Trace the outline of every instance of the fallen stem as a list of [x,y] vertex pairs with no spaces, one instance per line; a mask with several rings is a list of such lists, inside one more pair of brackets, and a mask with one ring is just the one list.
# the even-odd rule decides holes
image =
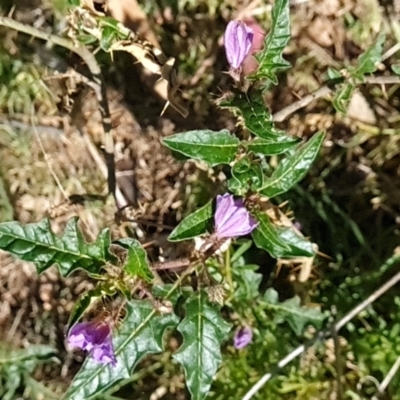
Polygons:
[[[332,87],[325,85],[308,95],[277,112],[273,116],[273,120],[276,122],[280,122],[284,121],[287,117],[296,111],[307,106],[313,101],[319,98],[324,97],[334,91],[334,87]],[[400,84],[400,76],[382,76],[378,77],[372,76],[368,76],[370,77],[365,77],[364,84]]]

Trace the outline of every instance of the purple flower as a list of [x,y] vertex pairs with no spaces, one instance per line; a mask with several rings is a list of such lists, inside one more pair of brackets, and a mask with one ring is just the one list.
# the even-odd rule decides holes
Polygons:
[[249,54],[251,47],[254,33],[253,30],[242,21],[230,21],[227,26],[224,36],[224,43],[226,54],[227,59],[230,65],[234,69],[238,69],[242,64],[245,58]]
[[214,216],[215,226],[215,233],[218,238],[229,238],[249,234],[258,224],[250,214],[245,207],[242,199],[234,199],[233,195],[227,194],[222,195],[224,196],[218,195],[217,198],[216,211]]
[[72,347],[76,347],[89,352],[94,359],[99,362],[105,364],[111,363],[114,367],[116,364],[115,354],[112,342],[111,328],[108,322],[94,320],[89,322],[78,323],[72,327],[68,335],[68,344]]
[[241,327],[241,328],[235,332],[234,341],[234,347],[237,349],[241,349],[245,347],[252,341],[252,335],[253,337],[252,329],[249,326]]

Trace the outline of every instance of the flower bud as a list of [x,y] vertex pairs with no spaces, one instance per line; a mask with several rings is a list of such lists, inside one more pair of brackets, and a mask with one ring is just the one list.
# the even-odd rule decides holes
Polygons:
[[236,331],[234,337],[234,347],[237,349],[241,349],[245,347],[252,341],[252,337],[253,335],[252,330],[249,326],[245,326]]
[[250,51],[253,39],[254,31],[249,27],[242,21],[230,21],[227,26],[224,36],[224,43],[226,54],[227,59],[231,67],[236,70],[241,66],[245,58]]

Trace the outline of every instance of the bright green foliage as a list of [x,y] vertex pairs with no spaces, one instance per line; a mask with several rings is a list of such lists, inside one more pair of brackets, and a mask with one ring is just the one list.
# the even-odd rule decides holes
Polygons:
[[256,154],[271,155],[275,155],[279,154],[284,153],[290,149],[298,143],[300,139],[287,136],[280,136],[275,139],[268,139],[256,138],[249,142],[245,144],[246,148]]
[[212,205],[211,201],[205,205],[197,210],[193,213],[189,215],[183,220],[178,225],[171,233],[168,238],[169,241],[180,241],[190,239],[197,236],[201,235],[211,230],[213,220]]
[[84,238],[77,225],[77,218],[73,218],[69,220],[61,237],[58,236],[52,232],[49,220],[45,219],[37,223],[22,225],[17,222],[8,222],[0,224],[0,249],[4,250],[25,261],[29,261],[35,263],[38,273],[42,272],[53,265],[58,264],[60,272],[65,277],[77,269],[82,269],[90,273],[99,273],[106,262],[114,262],[116,257],[109,252],[110,240],[110,233],[108,229],[104,229],[99,235],[95,242],[91,243],[87,243]]
[[324,138],[324,134],[320,132],[314,135],[308,142],[298,148],[293,155],[282,160],[277,168],[269,178],[265,180],[265,184],[258,191],[262,194],[271,198],[275,196],[286,192],[304,177],[318,154]]
[[248,93],[235,93],[235,97],[229,97],[221,102],[221,107],[229,109],[234,113],[242,116],[246,128],[252,133],[266,140],[273,142],[279,142],[282,136],[286,138],[287,136],[285,132],[279,131],[275,128],[272,121],[272,117],[265,103],[261,91],[252,91]]
[[272,23],[270,31],[266,37],[263,50],[256,54],[256,57],[259,63],[259,67],[255,74],[251,75],[251,79],[269,79],[272,83],[277,84],[278,82],[276,75],[276,71],[288,68],[290,65],[282,56],[283,51],[287,44],[290,38],[290,17],[289,0],[276,0],[272,12]]
[[297,234],[294,229],[287,227],[278,227],[273,224],[265,213],[257,213],[256,217],[259,223],[258,227],[253,231],[252,235],[256,246],[269,252],[272,257],[277,258],[313,257],[317,254],[311,242],[303,237]]
[[259,296],[259,288],[262,278],[262,274],[254,272],[260,268],[256,265],[250,264],[240,265],[240,263],[236,263],[232,268],[233,275],[237,284],[237,287],[235,291],[234,296],[237,301],[246,301],[251,300]]
[[315,257],[316,253],[312,243],[308,240],[296,233],[294,229],[290,228],[276,227],[276,230],[281,240],[289,247],[289,251],[283,249],[282,253],[277,253],[277,256],[281,258],[303,257]]
[[232,170],[232,175],[233,177],[228,183],[229,190],[238,195],[244,195],[250,190],[254,190],[254,191],[263,186],[264,176],[262,168],[259,161],[253,162],[249,158],[245,157],[240,160],[233,165]]
[[124,270],[130,275],[134,277],[138,277],[149,283],[153,280],[153,275],[150,269],[146,251],[145,251],[141,245],[137,240],[130,238],[123,238],[115,242],[128,250],[126,262],[124,266]]
[[255,216],[259,224],[256,229],[252,232],[252,236],[256,245],[256,246],[269,252],[271,256],[277,258],[281,254],[285,252],[290,250],[288,245],[285,242],[279,235],[275,226],[270,220],[270,218],[264,213],[259,212]]
[[223,130],[216,132],[209,130],[198,130],[194,131],[190,131],[170,136],[163,140],[164,144],[171,149],[185,155],[185,156],[204,161],[213,166],[220,164],[227,164],[234,160],[239,146],[239,140],[235,137],[227,130]]
[[187,386],[192,396],[192,400],[200,400],[206,398],[214,376],[221,361],[220,346],[222,342],[226,337],[230,330],[230,325],[222,319],[218,308],[209,302],[206,293],[202,292],[194,293],[187,301],[185,306],[186,312],[185,317],[178,327],[183,336],[183,343],[179,351],[174,355],[174,359],[178,361],[184,368],[185,372]]
[[75,377],[65,396],[65,400],[79,400],[83,399],[88,400],[103,393],[122,379],[129,378],[134,368],[137,364],[145,355],[163,352],[163,336],[166,329],[170,327],[175,327],[178,323],[178,318],[173,314],[159,314],[149,302],[143,301],[130,301],[127,305],[127,314],[121,325],[117,329],[113,335],[113,342],[117,360],[117,365],[114,367],[99,363],[88,357],[80,371]]
[[274,311],[274,321],[277,325],[287,321],[288,323],[295,333],[299,336],[303,333],[305,327],[310,324],[318,328],[321,326],[327,316],[321,312],[320,307],[316,307],[308,308],[301,305],[300,297],[296,296],[283,302],[279,302],[279,298],[278,294],[274,289],[270,288],[265,293],[262,301],[267,309]]

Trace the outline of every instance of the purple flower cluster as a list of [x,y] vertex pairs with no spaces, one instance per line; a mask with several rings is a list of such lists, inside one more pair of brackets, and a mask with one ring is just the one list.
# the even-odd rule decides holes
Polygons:
[[247,210],[242,199],[234,199],[233,195],[227,194],[217,196],[216,211],[214,216],[215,226],[215,236],[220,239],[225,238],[229,238],[246,235],[252,232],[256,228],[257,223]]
[[116,360],[112,340],[111,329],[110,324],[105,321],[98,321],[94,320],[89,322],[78,323],[72,327],[68,335],[67,341],[70,346],[75,348],[79,348],[90,353],[94,360],[101,363],[106,364],[116,365]]

